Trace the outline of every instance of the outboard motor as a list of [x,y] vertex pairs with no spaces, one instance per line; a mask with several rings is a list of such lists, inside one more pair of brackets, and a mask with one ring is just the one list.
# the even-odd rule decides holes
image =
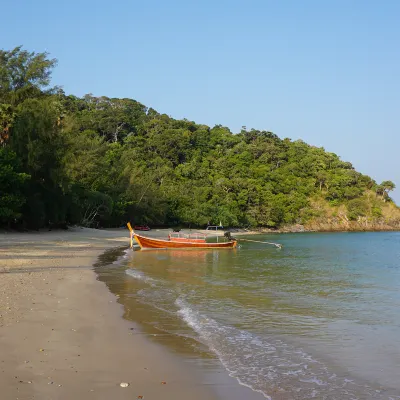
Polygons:
[[232,236],[230,231],[226,231],[224,234],[224,237],[229,241],[237,241],[237,239],[233,237]]

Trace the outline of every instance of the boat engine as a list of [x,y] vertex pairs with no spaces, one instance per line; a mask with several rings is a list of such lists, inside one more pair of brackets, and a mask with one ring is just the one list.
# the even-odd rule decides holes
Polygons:
[[232,236],[230,231],[226,231],[224,234],[224,237],[229,241],[237,241],[237,239]]

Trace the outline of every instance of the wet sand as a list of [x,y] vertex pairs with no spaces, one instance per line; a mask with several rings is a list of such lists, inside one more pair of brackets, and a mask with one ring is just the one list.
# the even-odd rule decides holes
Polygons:
[[[236,391],[232,378],[221,377],[221,385],[217,388],[183,360],[171,353],[162,346],[150,340],[132,323],[122,319],[123,309],[104,284],[98,281],[92,267],[101,253],[110,248],[128,245],[127,230],[106,231],[76,228],[65,231],[30,233],[0,233],[0,383],[2,399],[137,399],[220,399],[221,386],[230,386],[224,393]],[[130,384],[125,388],[119,387],[122,382]],[[248,390],[237,385],[239,391]]]

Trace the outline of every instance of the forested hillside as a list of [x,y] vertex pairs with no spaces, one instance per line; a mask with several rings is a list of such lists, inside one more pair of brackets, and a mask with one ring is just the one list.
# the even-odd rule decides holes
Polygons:
[[235,134],[221,125],[210,127],[185,120],[176,120],[147,107],[132,99],[119,99],[87,95],[81,98],[66,94],[59,88],[50,86],[51,71],[57,62],[44,53],[30,53],[19,47],[10,51],[0,51],[0,225],[18,228],[35,228],[73,224],[89,226],[121,226],[127,221],[157,225],[182,225],[201,226],[222,221],[224,225],[278,228],[285,225],[298,224],[316,227],[318,223],[363,224],[368,227],[374,224],[395,227],[400,225],[400,212],[390,199],[390,191],[396,187],[390,180],[378,184],[371,178],[356,171],[349,162],[343,161],[336,155],[298,140],[282,139],[271,132],[245,129]]

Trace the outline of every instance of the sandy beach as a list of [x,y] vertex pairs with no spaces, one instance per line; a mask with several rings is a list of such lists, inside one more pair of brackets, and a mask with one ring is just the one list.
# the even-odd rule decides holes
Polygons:
[[[103,283],[97,281],[92,266],[99,255],[109,248],[128,245],[128,235],[126,230],[106,231],[76,228],[65,231],[26,233],[0,233],[0,377],[1,399],[128,399],[217,399],[215,389],[205,383],[181,360],[177,359],[159,344],[150,341],[130,322],[122,319],[123,310],[116,297],[109,292]],[[128,383],[129,387],[121,387],[120,383]]]

